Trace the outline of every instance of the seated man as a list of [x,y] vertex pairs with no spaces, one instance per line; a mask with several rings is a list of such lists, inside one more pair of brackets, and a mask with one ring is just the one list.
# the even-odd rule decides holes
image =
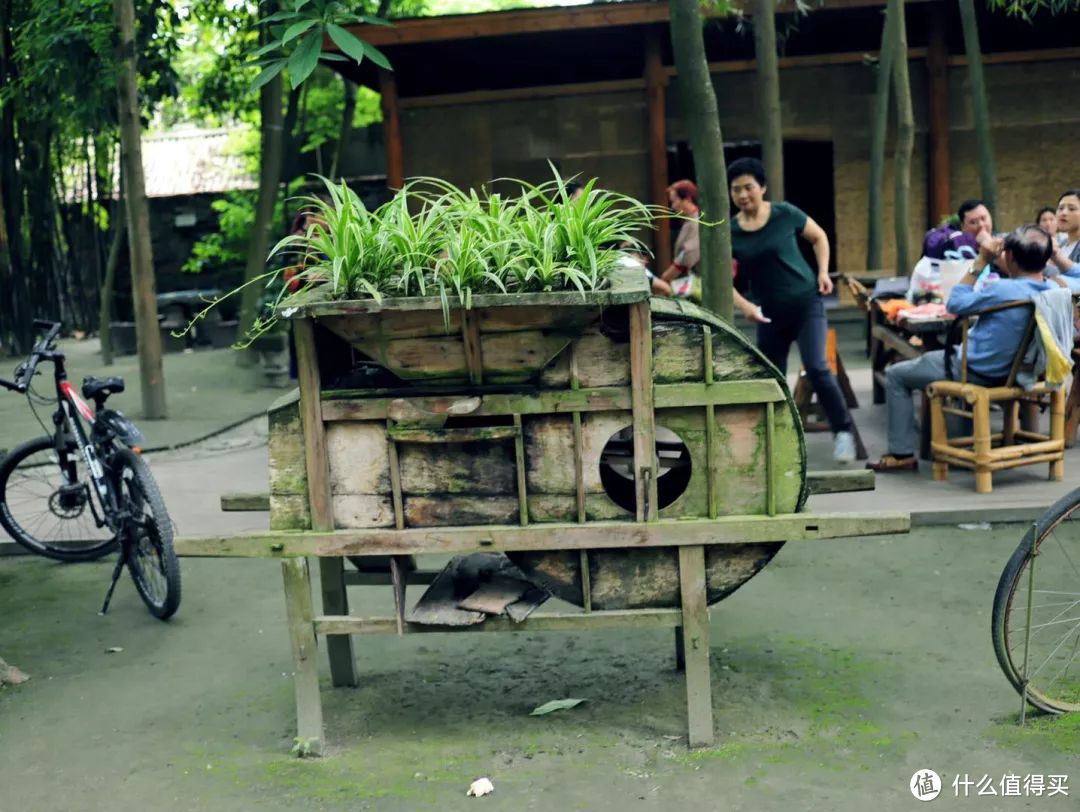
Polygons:
[[[980,252],[969,271],[951,291],[947,309],[960,317],[993,306],[1020,300],[1031,300],[1039,293],[1055,286],[1044,278],[1043,271],[1052,253],[1052,241],[1046,232],[1033,225],[1024,225],[1002,239],[983,239],[980,243]],[[917,436],[912,395],[935,381],[946,379],[945,350],[927,352],[919,358],[894,364],[887,369],[888,452],[879,461],[868,463],[866,467],[876,471],[917,470],[918,461],[915,455]],[[981,316],[968,335],[967,369],[969,381],[978,384],[992,384],[1007,377],[1012,360],[1023,338],[1030,315],[1028,309],[1014,308]],[[985,267],[995,258],[1010,276],[993,282],[976,292],[973,285]],[[960,348],[955,347],[952,374],[959,376]]]

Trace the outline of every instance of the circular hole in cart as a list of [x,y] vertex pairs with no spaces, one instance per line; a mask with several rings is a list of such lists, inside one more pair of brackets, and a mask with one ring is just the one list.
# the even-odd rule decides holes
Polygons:
[[[612,434],[601,453],[599,469],[601,482],[607,495],[615,504],[632,513],[636,511],[635,476],[633,461],[634,433],[633,426],[628,426]],[[663,509],[674,503],[686,490],[690,482],[692,467],[690,452],[683,440],[673,431],[664,427],[656,426],[656,447],[658,463],[657,492],[658,509]]]

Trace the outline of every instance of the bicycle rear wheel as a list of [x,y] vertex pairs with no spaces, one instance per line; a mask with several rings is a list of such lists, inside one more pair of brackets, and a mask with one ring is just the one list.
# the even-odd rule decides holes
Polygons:
[[115,463],[118,483],[120,488],[117,498],[119,507],[131,511],[132,536],[123,542],[129,545],[128,566],[137,590],[151,613],[160,619],[166,620],[176,612],[180,604],[181,592],[180,566],[174,550],[172,523],[157,485],[145,461],[131,450],[125,448],[116,452]]
[[[995,651],[1003,671],[1018,692],[1023,692],[1026,684],[1028,701],[1039,709],[1053,713],[1080,711],[1080,521],[1068,521],[1080,518],[1080,488],[1068,494],[1048,509],[1029,530],[1002,572],[995,597],[992,616],[992,632]],[[1028,618],[1029,598],[1031,603],[1030,636]],[[1032,560],[1035,568],[1033,588],[1031,576]],[[1036,555],[1032,558],[1033,541]]]
[[87,561],[102,557],[117,547],[118,537],[104,522],[99,499],[78,449],[73,443],[61,453],[57,452],[54,438],[45,436],[29,441],[13,449],[0,463],[0,523],[13,539],[34,553],[59,561]]

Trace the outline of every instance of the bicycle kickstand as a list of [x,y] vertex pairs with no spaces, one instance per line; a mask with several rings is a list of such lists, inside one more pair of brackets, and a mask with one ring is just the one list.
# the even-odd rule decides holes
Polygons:
[[112,574],[112,578],[104,602],[98,616],[104,616],[107,612],[116,586],[124,567],[127,562],[128,552],[128,547],[126,543],[122,543],[120,552]]

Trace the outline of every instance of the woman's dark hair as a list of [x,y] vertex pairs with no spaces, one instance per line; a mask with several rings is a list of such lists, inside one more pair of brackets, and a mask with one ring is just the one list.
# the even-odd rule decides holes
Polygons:
[[1069,196],[1074,196],[1080,198],[1080,189],[1068,189],[1059,196],[1058,204],[1060,204],[1061,200]]
[[1056,216],[1056,209],[1052,207],[1042,207],[1037,213],[1035,220],[1036,224],[1040,220],[1043,214],[1049,213]]
[[1036,273],[1043,270],[1049,261],[1053,253],[1053,241],[1048,233],[1036,225],[1028,224],[1020,227],[1006,235],[1003,246],[1005,250],[1009,251],[1017,265],[1027,273]]
[[752,176],[760,186],[767,186],[767,180],[764,166],[762,162],[755,158],[746,157],[737,159],[730,164],[727,169],[727,175],[729,183],[738,177],[746,175]]

